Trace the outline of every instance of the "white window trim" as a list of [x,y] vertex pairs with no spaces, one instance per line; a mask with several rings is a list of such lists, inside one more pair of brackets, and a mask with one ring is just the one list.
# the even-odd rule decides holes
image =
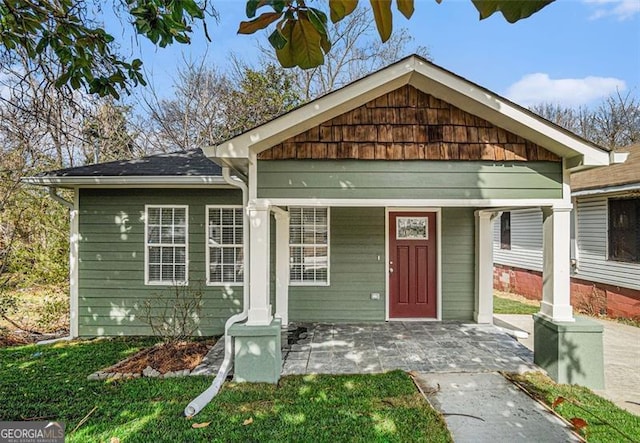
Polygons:
[[[206,268],[206,286],[228,287],[235,286],[243,286],[246,276],[245,274],[247,257],[243,257],[243,281],[237,282],[210,282],[210,248],[208,243],[209,239],[209,208],[226,209],[243,209],[243,205],[205,205],[205,254],[206,258],[205,262]],[[244,245],[240,244],[240,245],[244,253]],[[246,217],[245,213],[242,217]]]
[[[327,278],[326,282],[312,281],[314,282],[304,281],[297,281],[290,279],[289,284],[290,286],[309,287],[326,287],[330,286],[331,251],[330,247],[331,243],[331,236],[330,227],[331,225],[330,206],[320,207],[312,205],[293,205],[288,208],[309,208],[322,209],[326,208],[327,212],[327,242],[326,246],[327,250]],[[293,245],[289,239],[288,249],[294,246],[298,247],[311,246],[319,246],[323,247],[326,245]],[[290,271],[290,264],[289,266],[289,273]]]
[[[144,257],[145,267],[144,271],[145,277],[145,285],[152,286],[174,286],[179,285],[184,286],[188,286],[189,278],[189,209],[188,205],[175,205],[167,204],[161,205],[151,204],[149,205],[145,205],[144,222],[145,227],[144,234]],[[148,232],[148,210],[151,208],[168,208],[185,209],[185,245],[185,281],[174,281],[170,282],[166,281],[149,281],[149,253]],[[180,246],[174,244],[172,246]]]

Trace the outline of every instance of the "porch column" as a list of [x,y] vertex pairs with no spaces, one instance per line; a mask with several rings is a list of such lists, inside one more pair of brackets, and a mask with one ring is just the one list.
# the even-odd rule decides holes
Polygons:
[[258,200],[249,203],[248,210],[250,229],[250,255],[249,259],[250,285],[250,296],[247,326],[269,325],[273,319],[270,302],[270,252],[269,248],[270,238],[270,207],[268,203]]
[[543,216],[543,298],[540,313],[552,321],[563,322],[570,322],[574,321],[570,297],[570,229],[571,205],[542,208]]
[[477,323],[493,323],[493,238],[492,221],[493,213],[484,211],[475,211],[476,229],[476,249],[475,303],[474,318]]
[[288,326],[288,297],[289,279],[290,275],[289,270],[289,213],[284,211],[275,211],[276,227],[276,309],[275,316],[281,319],[282,327]]

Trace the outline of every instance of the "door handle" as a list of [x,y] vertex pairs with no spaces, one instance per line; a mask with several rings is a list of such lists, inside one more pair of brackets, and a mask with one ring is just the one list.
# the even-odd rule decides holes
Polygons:
[[393,268],[389,268],[389,273],[393,273],[394,272]]

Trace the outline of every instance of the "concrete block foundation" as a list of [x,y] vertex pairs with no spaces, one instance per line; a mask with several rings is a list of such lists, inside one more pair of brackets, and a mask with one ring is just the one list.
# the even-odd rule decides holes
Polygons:
[[588,318],[577,316],[575,322],[555,322],[539,314],[534,314],[534,363],[546,370],[551,378],[559,383],[568,384],[578,384],[593,389],[604,389],[603,334],[603,326]]
[[228,332],[233,337],[235,353],[234,358],[234,381],[241,382],[254,382],[277,383],[280,377],[282,365],[281,338],[281,319],[275,319],[267,326],[248,326],[244,324],[233,325]]

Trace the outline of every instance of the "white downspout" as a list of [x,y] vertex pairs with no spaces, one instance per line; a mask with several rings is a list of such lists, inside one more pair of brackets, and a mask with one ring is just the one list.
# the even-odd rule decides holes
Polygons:
[[[248,268],[249,260],[249,224],[246,212],[243,218],[243,260],[244,264],[243,299],[243,308],[241,312],[232,316],[226,321],[225,326],[224,342],[225,346],[225,356],[216,376],[209,388],[208,388],[188,404],[184,411],[185,417],[192,417],[198,413],[216,396],[225,380],[232,366],[233,352],[233,339],[228,333],[231,326],[247,319],[249,307],[249,272]],[[222,167],[222,176],[226,183],[230,185],[241,189],[243,198],[243,209],[246,210],[248,203],[248,187],[242,180],[230,177],[230,171],[228,167]]]

